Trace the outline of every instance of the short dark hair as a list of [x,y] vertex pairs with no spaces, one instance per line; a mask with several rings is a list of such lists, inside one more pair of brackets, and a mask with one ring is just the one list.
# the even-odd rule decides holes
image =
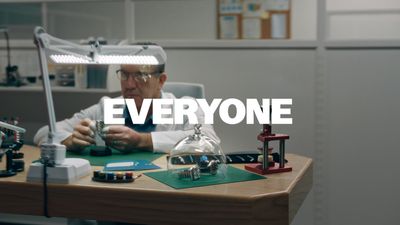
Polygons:
[[[133,45],[146,45],[161,46],[157,44],[158,43],[147,41],[143,41],[141,42],[134,42]],[[161,73],[165,72],[165,64],[162,64],[154,66],[156,70],[156,72]]]

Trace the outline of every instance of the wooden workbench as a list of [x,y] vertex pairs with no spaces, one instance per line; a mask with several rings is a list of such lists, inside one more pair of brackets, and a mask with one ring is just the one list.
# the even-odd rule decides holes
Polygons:
[[[176,190],[146,176],[142,176],[133,183],[115,184],[92,182],[90,176],[84,177],[76,183],[68,185],[52,184],[48,185],[49,201],[49,212],[50,216],[125,222],[145,224],[207,224],[211,223],[221,225],[250,224],[289,225],[312,186],[312,159],[288,153],[286,157],[293,168],[293,172],[267,175],[267,179],[202,187]],[[0,178],[0,212],[31,215],[43,215],[43,188],[41,183],[26,183],[26,177],[30,162],[39,158],[39,148],[24,145],[23,150],[25,154],[25,172],[18,173],[15,177]],[[165,168],[166,161],[164,157],[153,162],[158,165]],[[5,158],[0,164],[0,168],[4,169]],[[239,169],[245,165],[236,164]],[[99,169],[97,166],[92,169]]]

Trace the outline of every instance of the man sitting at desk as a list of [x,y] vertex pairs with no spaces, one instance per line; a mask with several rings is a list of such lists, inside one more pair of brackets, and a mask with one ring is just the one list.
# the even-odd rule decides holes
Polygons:
[[[152,121],[152,112],[150,107],[145,124],[133,124],[126,106],[124,112],[125,125],[117,125],[109,126],[105,141],[107,145],[123,152],[128,152],[136,149],[140,149],[157,152],[167,152],[181,139],[193,133],[194,126],[189,123],[186,115],[183,124],[162,124],[154,125]],[[171,93],[162,92],[162,88],[167,78],[165,71],[165,64],[152,66],[134,65],[121,65],[116,74],[120,80],[121,86],[122,97],[126,99],[134,99],[139,113],[144,99],[149,98],[175,99],[175,96]],[[74,114],[72,118],[66,119],[57,123],[57,132],[55,135],[54,140],[66,146],[67,150],[72,151],[81,151],[87,146],[95,144],[94,133],[91,123],[96,120],[104,120],[103,103],[105,98],[102,98],[99,103]],[[36,134],[34,138],[34,143],[38,145],[47,140],[48,126],[41,128]],[[202,125],[202,129],[203,133],[219,142],[219,137],[215,134],[212,125]],[[196,113],[199,123],[204,122],[204,112],[199,108]]]

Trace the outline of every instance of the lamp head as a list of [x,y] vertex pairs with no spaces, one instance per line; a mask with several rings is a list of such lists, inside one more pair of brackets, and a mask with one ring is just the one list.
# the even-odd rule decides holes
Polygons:
[[[143,65],[162,65],[166,63],[166,53],[160,46],[148,43],[122,46],[110,45],[102,45],[97,41],[88,45],[80,45],[67,41],[53,37],[46,33],[43,28],[37,27],[35,30],[35,38],[40,46],[46,50],[46,56],[52,60],[55,64],[101,64],[106,65],[117,64],[122,65],[126,64]],[[58,43],[54,45],[52,42]]]

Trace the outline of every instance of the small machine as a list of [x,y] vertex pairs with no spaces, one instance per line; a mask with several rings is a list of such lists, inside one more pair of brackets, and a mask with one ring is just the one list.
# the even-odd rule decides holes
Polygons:
[[[278,134],[272,133],[272,124],[263,124],[263,128],[261,133],[256,138],[263,143],[263,147],[261,148],[262,152],[262,156],[260,156],[258,161],[262,161],[260,163],[250,164],[245,165],[245,169],[251,171],[255,173],[264,175],[265,174],[278,173],[283,172],[287,172],[292,171],[292,168],[286,165],[285,164],[285,140],[289,140],[289,135],[285,134]],[[276,163],[273,159],[272,154],[271,156],[272,149],[269,144],[270,141],[279,141],[279,163]],[[272,110],[270,107],[270,117],[272,114]],[[271,117],[270,120],[271,122]]]
[[24,142],[23,135],[26,131],[25,129],[17,126],[13,125],[0,121],[0,162],[5,154],[6,158],[6,166],[5,170],[0,170],[0,177],[7,177],[16,175],[16,173],[24,170],[24,162],[22,159],[24,154],[19,151],[23,145]]

